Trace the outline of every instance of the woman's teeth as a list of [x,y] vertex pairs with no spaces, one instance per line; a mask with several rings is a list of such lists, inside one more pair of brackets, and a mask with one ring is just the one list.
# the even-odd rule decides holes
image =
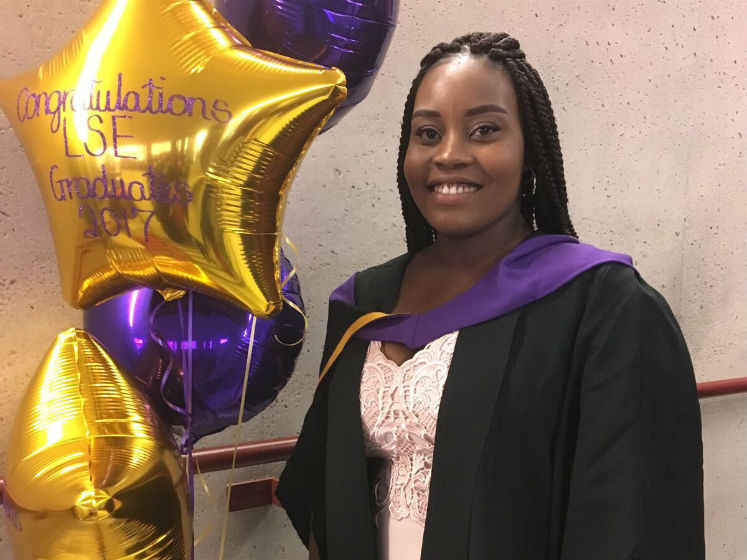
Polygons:
[[480,188],[478,185],[457,183],[458,184],[439,184],[434,187],[434,192],[440,194],[453,195],[460,194],[464,194],[471,193],[476,191]]

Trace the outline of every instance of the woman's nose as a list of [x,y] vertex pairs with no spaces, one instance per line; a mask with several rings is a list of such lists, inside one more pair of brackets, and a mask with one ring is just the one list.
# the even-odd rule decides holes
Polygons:
[[442,140],[437,145],[433,160],[436,165],[447,167],[461,167],[469,164],[472,160],[472,155],[469,149],[468,142],[458,134],[451,133],[444,136]]

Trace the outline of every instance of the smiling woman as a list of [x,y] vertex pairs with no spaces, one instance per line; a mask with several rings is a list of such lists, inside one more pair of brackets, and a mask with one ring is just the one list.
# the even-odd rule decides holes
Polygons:
[[425,75],[416,96],[411,122],[411,134],[404,161],[404,173],[411,196],[425,219],[441,238],[478,235],[491,244],[506,238],[521,239],[530,232],[530,226],[521,217],[519,193],[524,162],[524,142],[516,94],[509,75],[504,69],[487,60],[462,54],[452,58],[444,59]]
[[382,560],[597,559],[704,559],[701,425],[694,376],[685,340],[665,299],[641,278],[629,257],[578,242],[568,211],[563,162],[552,107],[539,75],[527,62],[518,42],[504,33],[473,33],[436,46],[423,60],[405,105],[398,165],[398,179],[409,253],[354,275],[332,294],[321,379],[293,454],[284,471],[276,493],[313,558]]

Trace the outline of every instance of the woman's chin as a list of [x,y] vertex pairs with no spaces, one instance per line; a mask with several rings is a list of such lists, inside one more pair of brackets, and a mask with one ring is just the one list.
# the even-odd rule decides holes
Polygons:
[[436,238],[462,239],[466,239],[471,237],[478,233],[481,229],[471,224],[453,223],[437,223],[432,225],[436,233]]

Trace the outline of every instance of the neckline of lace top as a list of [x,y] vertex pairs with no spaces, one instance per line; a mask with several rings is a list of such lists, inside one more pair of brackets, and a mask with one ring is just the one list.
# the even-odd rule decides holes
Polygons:
[[[429,342],[421,348],[415,351],[413,355],[399,365],[385,354],[382,347],[383,341],[377,340],[371,341],[369,347],[369,353],[373,354],[371,358],[378,359],[382,359],[391,364],[391,367],[402,369],[407,368],[412,362],[416,362],[423,354],[431,351],[434,346],[444,346],[444,343],[448,344],[458,336],[458,330],[455,330]],[[453,346],[449,352],[453,352]],[[369,358],[367,354],[367,361]]]

